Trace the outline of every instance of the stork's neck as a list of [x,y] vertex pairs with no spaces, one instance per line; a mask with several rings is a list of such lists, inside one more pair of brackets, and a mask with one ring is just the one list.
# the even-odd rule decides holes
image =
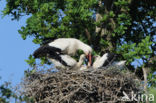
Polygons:
[[77,62],[76,67],[80,67],[82,65],[83,61],[83,60],[80,59],[78,63]]
[[91,47],[80,41],[76,41],[78,42],[78,48],[82,50],[84,53],[89,52],[90,49],[91,51]]
[[83,54],[82,54],[79,59],[79,61],[76,65],[77,68],[80,68],[84,61],[84,59],[85,55]]

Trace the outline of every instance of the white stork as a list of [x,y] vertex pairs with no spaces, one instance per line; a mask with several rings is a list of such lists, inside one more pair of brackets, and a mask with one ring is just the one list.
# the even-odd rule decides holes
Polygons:
[[119,69],[123,69],[124,65],[125,67],[126,60],[122,60],[124,61],[116,61],[112,63],[112,66],[115,66],[119,68]]
[[125,64],[126,61],[121,61],[117,62],[119,61],[114,61],[115,57],[115,54],[111,53],[105,53],[102,57],[98,56],[96,56],[95,61],[93,64],[93,68],[98,68],[108,66],[111,62],[111,66],[117,66],[122,68]]
[[85,57],[85,55],[83,54],[81,54],[79,60],[80,61],[76,64],[76,68],[80,68],[82,65],[84,61]]
[[35,51],[34,54],[33,54],[35,58],[43,57],[44,56],[49,58],[54,59],[58,62],[59,62],[65,66],[71,66],[67,64],[70,62],[67,63],[63,60],[61,59],[66,57],[71,59],[68,60],[70,61],[71,60],[74,64],[75,62],[72,57],[69,56],[74,56],[77,50],[82,50],[89,60],[89,64],[91,65],[92,58],[91,57],[92,48],[88,45],[84,43],[77,39],[73,38],[60,38],[58,39],[57,39],[47,44],[42,46]]
[[60,56],[62,60],[63,61],[68,65],[66,66],[61,63],[59,63],[61,62],[55,59],[49,58],[50,61],[54,64],[56,68],[62,68],[60,69],[64,68],[68,68],[66,67],[71,68],[75,68],[76,69],[80,68],[85,58],[85,56],[83,53],[80,57],[78,62],[74,59],[68,55],[60,55]]

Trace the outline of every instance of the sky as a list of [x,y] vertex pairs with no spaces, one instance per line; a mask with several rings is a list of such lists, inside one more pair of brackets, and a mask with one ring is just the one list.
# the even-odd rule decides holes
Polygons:
[[0,2],[0,78],[1,76],[0,84],[4,82],[4,81],[8,81],[12,82],[12,85],[16,85],[16,84],[20,83],[21,79],[24,75],[24,71],[29,68],[29,66],[25,61],[27,58],[28,60],[29,55],[33,53],[33,51],[39,47],[39,45],[36,45],[32,43],[32,38],[29,38],[25,40],[23,40],[18,32],[18,31],[21,27],[22,26],[26,25],[26,19],[29,17],[23,17],[18,21],[13,21],[11,20],[11,16],[5,16],[3,19],[2,16],[2,12],[1,12],[5,6],[5,5],[6,4],[4,0],[1,1]]

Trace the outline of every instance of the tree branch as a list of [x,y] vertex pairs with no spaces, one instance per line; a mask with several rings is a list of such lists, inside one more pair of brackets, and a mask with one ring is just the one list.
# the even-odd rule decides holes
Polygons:
[[91,40],[91,36],[90,33],[87,28],[85,30],[87,38],[88,38],[90,44],[92,44]]
[[[147,71],[145,67],[141,68],[143,69],[144,79],[144,90],[146,94],[148,94],[147,89]],[[149,103],[148,98],[146,102],[147,103]]]

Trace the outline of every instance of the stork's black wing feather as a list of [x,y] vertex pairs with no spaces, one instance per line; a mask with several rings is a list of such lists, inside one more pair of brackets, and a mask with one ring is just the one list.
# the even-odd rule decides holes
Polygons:
[[56,52],[61,54],[61,49],[47,45],[44,45],[40,47],[36,50],[35,51],[33,54],[34,57],[37,58],[47,56],[47,54],[52,55],[50,54],[56,53]]
[[55,52],[55,53],[49,55],[49,56],[47,57],[52,58],[58,61],[65,66],[71,67],[65,62],[67,61],[65,61],[61,58],[61,54],[59,54]]
[[113,62],[116,58],[116,54],[112,53],[108,53],[107,58],[107,59],[103,65],[103,66],[107,66],[108,64]]
[[34,57],[36,58],[43,57],[47,57],[55,59],[65,66],[68,66],[66,62],[63,60],[62,60],[61,56],[63,53],[62,54],[61,49],[47,45],[44,45],[42,46],[36,50],[33,54]]

